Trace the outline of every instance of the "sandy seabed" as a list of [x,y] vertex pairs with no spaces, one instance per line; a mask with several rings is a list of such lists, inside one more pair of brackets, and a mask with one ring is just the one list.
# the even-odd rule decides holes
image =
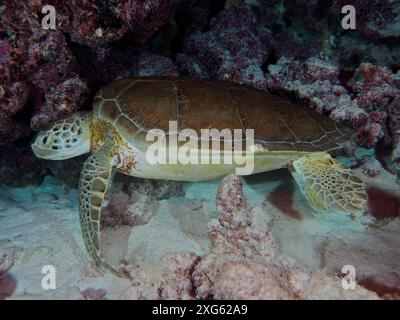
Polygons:
[[[131,294],[136,281],[119,278],[107,272],[99,272],[92,266],[84,248],[78,221],[77,190],[66,187],[60,182],[48,176],[39,188],[3,189],[0,194],[0,264],[3,273],[0,279],[0,298],[19,299],[102,299],[155,298],[152,294],[141,287],[140,293]],[[328,214],[324,216],[313,214],[305,199],[287,171],[281,170],[243,178],[243,191],[249,206],[268,219],[271,233],[276,243],[275,250],[279,256],[287,256],[294,260],[306,270],[322,270],[332,276],[340,274],[343,266],[350,265],[355,267],[358,284],[374,291],[382,297],[389,293],[391,298],[397,298],[400,291],[400,218],[394,212],[391,218],[380,219],[367,228],[349,217]],[[219,216],[215,200],[221,180],[208,182],[184,183],[184,195],[148,202],[144,195],[139,195],[136,202],[137,209],[151,211],[144,224],[133,226],[119,226],[103,229],[102,240],[105,256],[114,263],[123,260],[133,271],[133,275],[140,274],[140,279],[151,277],[154,281],[141,282],[140,286],[159,286],[166,270],[163,265],[168,257],[177,253],[200,257],[209,254],[212,249],[212,242],[210,238],[210,225],[215,224]],[[397,200],[399,196],[398,186],[391,175],[369,183],[392,192],[387,201],[394,201],[392,206],[368,205],[378,210],[399,210]],[[42,268],[46,265],[54,266],[56,273],[56,289],[44,290],[42,286]],[[189,296],[182,294],[171,298],[200,298],[195,294]],[[178,271],[180,258],[176,258]]]

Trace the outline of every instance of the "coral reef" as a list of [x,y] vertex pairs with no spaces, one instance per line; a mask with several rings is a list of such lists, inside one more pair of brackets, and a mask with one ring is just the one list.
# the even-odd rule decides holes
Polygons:
[[111,193],[107,195],[106,203],[102,216],[102,227],[112,227],[118,225],[124,225],[135,226],[147,224],[155,213],[158,203],[157,201],[171,198],[172,197],[178,197],[183,195],[183,187],[182,182],[161,180],[145,179],[139,179],[117,174],[114,179]]
[[193,271],[193,267],[198,259],[196,255],[192,253],[178,253],[174,254],[171,254],[166,257],[158,264],[149,268],[142,270],[138,273],[135,273],[135,280],[131,288],[125,293],[125,298],[130,300],[145,299],[193,299],[194,297],[191,275]]
[[136,193],[129,195],[121,191],[109,194],[109,201],[103,211],[102,218],[102,227],[110,227],[118,225],[128,225],[130,226],[146,224],[151,218],[155,211],[151,209],[154,205],[149,197],[140,193]]
[[[275,91],[328,113],[335,119],[348,121],[359,129],[357,142],[362,146],[373,147],[382,139],[386,145],[392,144],[392,160],[398,164],[394,168],[400,175],[399,116],[399,74],[400,47],[398,43],[398,14],[400,7],[396,2],[388,2],[382,5],[376,0],[367,5],[362,1],[288,1],[234,0],[228,1],[152,0],[144,2],[122,0],[117,2],[103,1],[79,1],[75,5],[53,1],[5,1],[1,7],[0,48],[0,143],[19,141],[26,143],[32,129],[44,128],[50,122],[78,109],[90,109],[91,99],[99,87],[114,79],[129,76],[183,76],[201,78],[209,77],[243,83],[265,90]],[[341,8],[346,4],[354,5],[357,12],[357,29],[347,33],[341,26]],[[57,11],[56,31],[41,29],[41,9],[44,4],[54,4]]]
[[340,277],[328,273],[323,270],[308,270],[297,263],[294,259],[287,256],[277,255],[275,242],[271,232],[270,220],[259,207],[250,208],[244,195],[240,178],[232,174],[222,181],[217,197],[217,209],[220,215],[219,219],[210,226],[211,252],[204,256],[198,256],[189,252],[169,254],[160,262],[137,273],[134,268],[131,272],[136,280],[126,294],[126,299],[189,299],[198,298],[205,299],[209,298],[220,299],[378,299],[376,294],[359,286],[354,290],[346,290],[342,288]]
[[132,195],[136,192],[149,196],[151,198],[158,200],[168,199],[172,197],[176,197],[184,195],[183,187],[183,183],[178,181],[155,180],[153,179],[137,179],[129,177],[125,183],[128,183],[127,189],[129,194]]
[[[99,1],[95,0],[61,1],[50,0],[6,1],[0,2],[0,186],[22,187],[40,185],[49,173],[65,183],[62,188],[77,187],[80,168],[85,157],[61,162],[40,161],[33,156],[28,146],[34,132],[77,110],[90,110],[93,96],[100,87],[115,79],[132,76],[176,76],[227,80],[274,92],[300,103],[304,103],[337,121],[344,121],[358,130],[356,139],[343,149],[343,156],[354,156],[358,147],[375,148],[376,152],[357,158],[352,165],[371,185],[368,191],[370,198],[368,211],[378,221],[376,228],[386,226],[393,234],[400,212],[398,193],[381,192],[374,185],[382,182],[389,189],[396,183],[389,171],[400,177],[400,1],[334,0],[330,1],[280,0],[196,0]],[[370,289],[384,298],[398,298],[398,288],[390,286],[397,278],[393,275],[374,278],[367,266],[360,272],[364,277],[356,290],[343,290],[336,270],[332,266],[340,259],[332,253],[341,252],[349,258],[355,244],[368,243],[363,237],[356,239],[352,245],[327,243],[321,250],[325,259],[322,270],[310,270],[288,257],[278,254],[277,241],[271,230],[271,220],[260,207],[251,208],[244,196],[240,179],[230,175],[221,184],[217,198],[218,219],[213,219],[208,231],[211,241],[209,253],[201,237],[207,232],[205,208],[202,203],[169,204],[169,215],[152,219],[156,206],[168,206],[162,200],[184,195],[183,184],[174,182],[134,180],[127,182],[118,176],[104,211],[101,228],[122,230],[124,225],[142,227],[138,237],[146,238],[150,228],[177,222],[165,238],[170,250],[179,246],[171,240],[171,233],[182,231],[176,242],[183,242],[189,234],[196,240],[178,247],[184,252],[170,254],[148,268],[127,267],[137,280],[125,294],[125,298],[147,298],[284,299],[337,299],[378,298]],[[279,186],[266,198],[288,218],[303,223],[304,218],[294,200],[291,190]],[[0,299],[8,297],[16,290],[16,279],[10,273],[16,255],[12,251],[0,256]],[[47,203],[55,213],[65,197],[43,190],[28,198],[38,203]],[[46,4],[54,5],[57,11],[55,31],[41,28],[41,9]],[[357,29],[345,31],[341,25],[343,5],[354,5],[357,13]],[[85,299],[105,299],[112,295],[108,289],[97,289],[89,286],[84,290],[76,289],[72,295]],[[353,258],[363,266],[368,265],[367,259],[356,251]],[[56,225],[62,220],[58,217],[52,224]],[[202,225],[197,230],[190,223]],[[128,256],[138,253],[132,248]],[[138,239],[131,236],[130,244]],[[36,213],[28,217],[36,220]],[[184,216],[189,211],[197,214]]]
[[88,288],[84,290],[81,293],[84,300],[106,300],[106,294],[107,294],[106,290],[102,289]]
[[[212,297],[218,299],[336,299],[376,298],[375,295],[361,288],[350,293],[342,289],[340,280],[321,271],[310,271],[303,268],[290,258],[276,255],[276,247],[267,218],[256,208],[251,209],[247,207],[239,176],[230,175],[223,180],[217,196],[217,208],[221,216],[217,227],[220,237],[216,239],[213,227],[210,232],[212,243],[211,253],[198,263],[193,274],[194,285],[200,298]],[[245,235],[237,239],[241,234],[241,228]]]
[[283,94],[294,96],[297,100],[306,102],[321,113],[327,113],[336,121],[347,121],[358,129],[357,141],[358,145],[369,148],[373,147],[383,138],[384,144],[390,144],[393,140],[393,161],[398,162],[398,125],[397,121],[398,113],[398,98],[400,91],[400,78],[398,74],[394,74],[390,69],[366,63],[361,64],[354,72],[353,76],[345,81],[342,77],[340,67],[329,60],[313,57],[301,62],[282,57],[277,63],[268,67],[269,73],[267,80],[267,86],[269,90]]
[[9,247],[0,251],[0,300],[3,300],[8,297],[12,295],[17,285],[17,281],[14,276],[12,276],[9,272],[14,266],[15,261],[19,259],[22,250],[19,248],[13,247]]
[[66,39],[61,30],[54,30],[50,32],[41,28],[39,17],[31,13],[41,11],[41,2],[19,3],[8,0],[4,5],[1,17],[1,34],[3,35],[1,43],[1,68],[2,97],[0,101],[1,118],[5,126],[1,128],[1,141],[23,137],[28,134],[27,128],[30,118],[26,119],[26,115],[22,117],[24,121],[19,122],[15,120],[15,115],[21,115],[22,110],[26,114],[33,114],[32,125],[38,128],[47,125],[50,120],[54,120],[79,108],[81,101],[81,95],[86,91],[86,85],[78,78],[76,60],[67,45]]
[[261,89],[265,89],[265,77],[261,66],[272,50],[271,41],[271,32],[264,27],[257,15],[257,9],[246,6],[241,6],[238,8],[234,8],[223,11],[214,19],[210,23],[211,31],[203,32],[196,31],[185,39],[183,47],[183,52],[193,57],[197,60],[189,60],[184,56],[180,56],[181,62],[181,66],[183,61],[189,65],[188,70],[195,70],[199,68],[199,62],[207,71],[210,76],[224,80],[229,80],[235,82],[249,84]]
[[[110,51],[107,45],[120,39],[129,32],[130,39],[138,44],[146,43],[155,31],[167,22],[182,0],[154,0],[145,2],[119,1],[117,3],[97,1],[81,1],[77,3],[46,1],[31,1],[23,2],[7,1],[1,6],[0,73],[0,141],[18,140],[30,134],[29,121],[32,128],[39,129],[47,125],[48,123],[87,105],[89,96],[88,85],[92,87],[91,79],[81,75],[81,62],[88,54],[88,50],[97,51],[96,56],[105,59],[104,52]],[[164,57],[139,55],[133,65],[135,69],[129,75],[177,75],[176,68],[168,61],[163,62]],[[55,5],[57,17],[56,30],[45,30],[41,28],[41,17],[38,13],[45,4]],[[163,72],[165,62],[173,70]],[[82,52],[83,57],[76,58],[75,52]],[[148,71],[149,65],[154,66],[153,72]],[[23,114],[22,119],[15,120],[16,116]],[[99,63],[99,59],[93,59],[92,64]],[[111,80],[105,77],[100,84]],[[74,45],[69,44],[70,40]]]

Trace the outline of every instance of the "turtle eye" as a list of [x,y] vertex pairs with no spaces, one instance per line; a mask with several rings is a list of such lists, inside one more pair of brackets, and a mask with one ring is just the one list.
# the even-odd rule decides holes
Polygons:
[[47,145],[46,144],[48,141],[48,136],[47,135],[43,137],[42,140],[43,145]]

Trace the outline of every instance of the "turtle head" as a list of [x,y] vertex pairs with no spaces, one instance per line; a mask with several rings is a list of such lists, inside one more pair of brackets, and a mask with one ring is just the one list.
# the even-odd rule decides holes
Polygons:
[[51,127],[46,130],[40,131],[35,138],[32,144],[32,150],[35,155],[40,158],[52,160],[62,160],[71,158],[86,153],[90,152],[91,125],[91,113],[77,113],[65,119],[56,121]]

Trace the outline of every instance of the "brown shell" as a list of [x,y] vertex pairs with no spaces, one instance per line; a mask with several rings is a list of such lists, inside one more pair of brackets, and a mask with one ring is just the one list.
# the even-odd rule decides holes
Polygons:
[[294,103],[276,95],[245,86],[223,81],[211,80],[187,80],[175,78],[131,78],[114,81],[102,88],[95,97],[94,104],[94,111],[98,118],[113,124],[121,133],[131,141],[143,140],[147,130],[157,128],[168,132],[169,121],[174,120],[178,122],[178,130],[186,128],[194,129],[200,134],[200,129],[243,129],[254,129],[254,140],[269,151],[325,151],[337,148],[342,144],[350,140],[355,131],[314,111],[309,107]]

